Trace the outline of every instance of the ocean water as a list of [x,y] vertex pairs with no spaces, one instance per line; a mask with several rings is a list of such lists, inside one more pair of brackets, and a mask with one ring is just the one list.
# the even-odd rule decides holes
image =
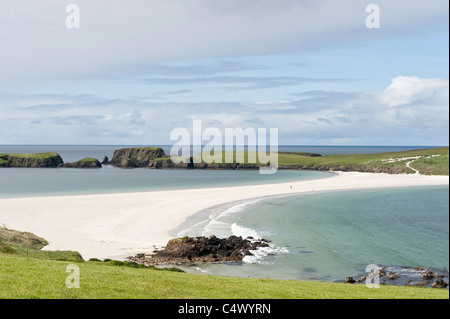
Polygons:
[[279,171],[275,174],[269,175],[259,174],[259,170],[164,170],[143,168],[129,169],[114,168],[110,165],[99,169],[44,168],[0,168],[0,198],[67,195],[112,193],[183,189],[233,186],[240,185],[251,185],[326,178],[334,175],[326,172],[300,171]]
[[180,230],[179,235],[186,234],[196,236],[213,234],[224,237],[232,235],[267,239],[272,241],[270,248],[256,251],[254,257],[245,257],[243,263],[231,264],[197,264],[185,269],[190,272],[219,275],[287,279],[337,281],[342,280],[349,276],[361,276],[369,264],[396,266],[425,267],[449,271],[449,187],[419,187],[315,193],[242,202],[212,209],[205,219],[184,230]]

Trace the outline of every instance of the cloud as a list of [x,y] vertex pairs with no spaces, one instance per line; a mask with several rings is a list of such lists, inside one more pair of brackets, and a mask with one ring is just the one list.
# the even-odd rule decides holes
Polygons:
[[135,82],[143,82],[149,85],[159,85],[163,84],[174,85],[190,85],[195,84],[218,85],[226,86],[226,88],[230,90],[247,89],[261,89],[300,85],[308,83],[333,82],[347,82],[360,81],[360,79],[330,78],[316,78],[294,77],[285,76],[281,77],[274,76],[268,77],[261,76],[257,77],[239,76],[212,76],[210,77],[201,77],[177,78],[169,77],[161,78],[157,77],[143,78],[130,78],[129,81]]
[[321,117],[320,116],[317,120],[317,121],[329,124],[331,124],[333,123],[329,120],[325,118]]
[[345,123],[351,123],[351,122],[348,117],[344,116],[335,116],[331,119]]
[[383,91],[365,91],[349,93],[319,91],[298,93],[293,101],[214,103],[151,103],[134,99],[111,100],[92,96],[36,95],[0,97],[0,144],[12,143],[63,144],[170,144],[169,136],[172,129],[179,127],[191,128],[193,119],[201,119],[204,127],[216,127],[221,130],[239,127],[243,128],[252,127],[279,128],[280,144],[310,144],[389,145],[448,145],[449,123],[449,85],[448,80],[400,76],[393,78]]
[[247,123],[252,126],[263,127],[265,127],[266,126],[264,122],[259,118],[257,117],[253,117],[253,118],[245,120],[244,119],[244,123]]
[[129,66],[123,68],[124,73],[132,71],[133,75],[152,76],[179,77],[208,76],[220,74],[231,73],[244,71],[263,70],[269,68],[266,66],[246,63],[241,61],[233,60],[219,60],[210,62],[196,63],[195,61],[191,63],[182,65],[171,63],[152,63],[139,65],[138,67],[132,64]]
[[64,22],[68,14],[64,11],[66,3],[51,0],[31,1],[3,1],[0,13],[0,40],[2,44],[0,64],[0,84],[11,85],[55,80],[96,79],[110,79],[119,76],[138,76],[144,74],[179,76],[205,76],[262,67],[238,62],[226,62],[213,65],[178,66],[166,63],[180,60],[236,58],[248,56],[307,52],[393,37],[404,34],[418,35],[427,31],[422,26],[447,16],[449,1],[443,0],[424,1],[420,0],[377,0],[382,16],[382,29],[370,33],[364,24],[366,16],[365,7],[370,2],[357,0],[338,1],[332,0],[244,0],[197,0],[193,1],[177,0],[134,0],[132,6],[125,0],[110,1],[104,0],[93,1],[79,0],[81,28],[77,29],[67,29]]
[[435,99],[440,100],[443,96],[448,95],[448,81],[441,79],[421,79],[417,77],[400,76],[393,79],[392,80],[388,88],[381,94],[380,99],[392,108],[400,107],[403,105],[410,105],[425,100],[430,100]]
[[[55,117],[50,119],[50,120],[52,124],[65,126],[70,125],[96,125],[98,120],[104,118],[101,116],[80,116],[70,115],[72,116],[59,117]],[[35,120],[33,124],[38,124]]]
[[140,111],[138,110],[134,110],[132,114],[130,116],[130,124],[139,125],[145,125],[146,123],[146,122],[142,117],[142,115]]

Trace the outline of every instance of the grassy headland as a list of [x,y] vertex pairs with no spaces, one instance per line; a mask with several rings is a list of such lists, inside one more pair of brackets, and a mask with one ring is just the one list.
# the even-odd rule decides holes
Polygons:
[[52,260],[77,261],[81,261],[83,260],[80,254],[74,251],[50,251],[40,250],[48,244],[46,240],[31,233],[27,232],[21,232],[8,229],[4,227],[0,227],[0,253],[21,256]]
[[[405,165],[408,162],[413,161],[411,166],[419,170],[421,173],[435,175],[449,175],[449,147],[434,148],[407,151],[365,154],[345,154],[329,155],[318,157],[311,157],[288,153],[279,153],[279,164],[280,168],[294,168],[320,170],[333,170],[392,173],[415,173]],[[415,157],[420,157],[420,159],[414,160]],[[396,159],[396,161],[389,162],[392,159]],[[427,158],[434,155],[437,157]],[[425,170],[426,163],[429,164]]]
[[0,167],[56,167],[64,162],[63,161],[59,154],[52,152],[46,152],[44,153],[20,153],[0,154]]
[[422,158],[417,160],[410,164],[411,167],[419,171],[423,174],[430,175],[449,175],[449,153],[443,154],[439,156],[435,157]]
[[60,167],[77,168],[101,168],[102,166],[99,160],[95,158],[89,157],[87,157],[73,163],[67,163],[60,165]]
[[[320,154],[296,152],[278,152],[278,163],[279,169],[295,169],[329,171],[352,171],[396,174],[405,173],[410,174],[416,172],[410,168],[406,164],[411,161],[411,166],[424,174],[435,175],[449,175],[449,147],[440,147],[438,148],[422,149],[407,151],[379,153],[359,154],[341,154],[320,156]],[[199,163],[189,165],[187,164],[172,164],[170,158],[163,157],[154,159],[155,162],[159,162],[159,167],[164,168],[185,168],[238,169],[254,169],[268,164],[259,162],[257,153],[245,152],[218,152],[217,155],[218,160],[209,165],[204,162],[205,156],[211,156],[215,154],[203,153],[201,163],[199,159],[199,155],[194,157]],[[237,160],[240,155],[244,160],[238,163]],[[179,157],[185,161],[189,161],[189,158],[185,158]],[[256,158],[256,163],[248,158]],[[231,162],[227,157],[233,158]]]

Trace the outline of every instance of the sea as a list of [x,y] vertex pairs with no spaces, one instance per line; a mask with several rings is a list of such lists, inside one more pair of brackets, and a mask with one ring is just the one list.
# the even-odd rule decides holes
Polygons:
[[[214,275],[324,281],[340,281],[349,276],[363,275],[368,265],[396,267],[423,267],[449,273],[449,186],[419,187],[323,192],[314,192],[297,195],[268,197],[230,203],[203,211],[189,219],[174,232],[173,236],[208,236],[213,234],[219,237],[238,236],[271,240],[270,246],[253,252],[253,256],[247,256],[242,263],[224,264],[195,264],[183,267],[188,272]],[[334,174],[326,172],[280,170],[274,175],[262,175],[252,170],[182,170],[126,169],[105,166],[99,169],[41,168],[0,168],[0,198],[47,196],[200,188],[250,185],[325,178],[330,178]],[[94,157],[102,160],[104,156],[112,157],[114,150],[131,145],[84,146],[72,145],[0,145],[0,153],[21,153],[58,152],[65,162],[73,162],[85,157]],[[423,146],[280,146],[279,150],[285,152],[310,152],[324,155],[373,153],[427,148]],[[169,154],[171,146],[160,146]]]

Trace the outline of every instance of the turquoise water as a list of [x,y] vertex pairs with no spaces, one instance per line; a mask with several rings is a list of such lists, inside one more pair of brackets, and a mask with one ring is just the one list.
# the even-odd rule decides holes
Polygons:
[[232,206],[216,208],[207,220],[194,226],[186,231],[192,235],[208,235],[212,232],[223,236],[238,235],[272,240],[272,248],[266,251],[257,252],[257,258],[246,258],[244,264],[226,265],[222,264],[206,265],[197,265],[188,269],[191,272],[250,277],[261,277],[287,279],[336,281],[363,274],[366,266],[370,264],[397,266],[417,266],[449,270],[449,187],[413,187],[382,190],[368,190],[315,193],[298,196],[281,197],[245,203],[236,203]]

